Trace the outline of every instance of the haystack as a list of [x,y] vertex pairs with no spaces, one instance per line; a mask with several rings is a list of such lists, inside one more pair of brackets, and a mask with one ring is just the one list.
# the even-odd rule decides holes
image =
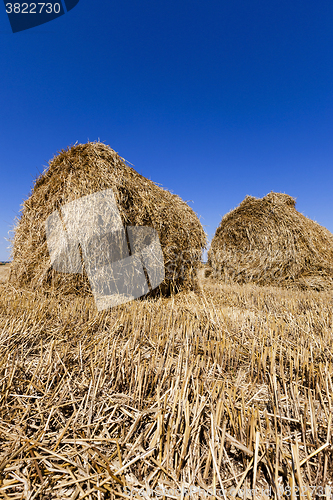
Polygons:
[[[179,197],[162,188],[139,174],[108,146],[99,142],[90,142],[86,144],[79,144],[62,151],[49,162],[49,166],[36,180],[30,197],[23,203],[21,217],[17,219],[12,242],[12,263],[9,281],[16,287],[49,291],[65,294],[91,295],[91,290],[84,263],[81,271],[76,273],[60,272],[51,265],[45,224],[50,215],[56,213],[60,214],[66,204],[83,197],[108,190],[112,191],[124,227],[142,226],[153,228],[158,234],[164,261],[164,280],[155,292],[168,293],[172,290],[191,289],[195,283],[197,268],[201,260],[202,251],[206,244],[206,236],[198,218],[191,208]],[[86,230],[90,231],[88,223]]]
[[240,284],[251,282],[261,285],[273,285],[291,288],[320,290],[333,289],[333,234],[326,229],[297,211],[295,207],[296,199],[286,194],[271,192],[264,197],[260,199],[248,195],[239,206],[225,215],[216,231],[208,255],[208,261],[212,271],[212,276],[226,282],[236,282]]

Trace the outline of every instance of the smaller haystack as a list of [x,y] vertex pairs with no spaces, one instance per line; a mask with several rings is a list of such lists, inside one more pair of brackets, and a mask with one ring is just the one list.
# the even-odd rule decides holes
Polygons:
[[239,206],[225,215],[216,231],[208,255],[208,260],[214,278],[227,282],[235,282],[240,284],[252,282],[261,285],[272,285],[290,288],[322,290],[333,289],[333,234],[323,227],[298,212],[295,208],[296,200],[287,194],[271,192],[261,199],[250,196],[246,197]]
[[[56,292],[62,294],[92,295],[84,260],[73,266],[74,272],[58,272],[51,264],[45,224],[51,214],[57,224],[61,226],[60,217],[65,231],[70,234],[64,215],[66,207],[79,205],[84,197],[99,196],[98,193],[112,192],[118,212],[115,216],[108,208],[96,215],[92,210],[85,210],[83,214],[78,210],[73,212],[79,224],[84,220],[84,234],[94,236],[97,215],[103,224],[112,217],[117,220],[118,227],[141,227],[152,228],[157,232],[163,256],[164,270],[164,280],[155,292],[168,293],[172,290],[191,289],[195,283],[197,268],[201,261],[202,252],[206,244],[206,236],[197,215],[181,198],[160,187],[134,170],[111,147],[99,142],[78,144],[61,152],[50,161],[49,166],[35,182],[31,195],[23,204],[22,214],[16,225],[12,248],[12,260],[10,282],[16,287]],[[126,261],[119,256],[119,262]]]

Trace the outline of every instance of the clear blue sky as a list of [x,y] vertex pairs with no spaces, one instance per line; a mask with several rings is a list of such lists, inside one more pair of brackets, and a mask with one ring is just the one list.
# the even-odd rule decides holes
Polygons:
[[57,151],[77,142],[99,139],[108,144],[131,163],[137,171],[187,200],[200,217],[210,239],[224,214],[239,204],[247,194],[261,198],[270,191],[285,192],[298,198],[296,209],[333,231],[333,125],[333,4],[331,0],[206,0],[139,0],[80,0],[79,4],[65,15],[39,27],[12,34],[4,6],[0,4],[0,149],[0,260],[10,260],[5,239],[23,200],[29,195],[33,180]]

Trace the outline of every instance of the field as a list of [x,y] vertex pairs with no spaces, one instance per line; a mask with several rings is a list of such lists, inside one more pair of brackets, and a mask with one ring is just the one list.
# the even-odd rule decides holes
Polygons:
[[9,276],[10,268],[10,264],[6,264],[4,265],[0,265],[0,283],[5,283],[7,280]]
[[333,296],[326,292],[302,292],[251,285],[217,284],[201,270],[200,287],[196,292],[180,293],[172,297],[135,301],[107,311],[97,312],[92,299],[53,296],[14,288],[7,283],[0,284],[0,479],[0,497],[7,499],[33,499],[204,498],[301,498],[331,498],[330,486],[333,480],[332,416],[333,404]]

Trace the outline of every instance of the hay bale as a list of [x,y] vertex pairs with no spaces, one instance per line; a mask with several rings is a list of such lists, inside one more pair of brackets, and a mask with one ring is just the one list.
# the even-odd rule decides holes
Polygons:
[[248,195],[239,206],[225,215],[216,231],[208,255],[208,260],[214,278],[227,282],[236,282],[240,284],[251,282],[261,285],[273,285],[291,288],[320,290],[333,289],[333,234],[323,227],[298,212],[295,208],[296,200],[287,194],[272,192],[260,199]]
[[54,211],[59,211],[66,204],[82,197],[109,189],[112,189],[123,226],[147,226],[156,230],[159,237],[164,259],[165,275],[164,281],[155,291],[165,294],[172,290],[191,289],[195,284],[196,270],[201,260],[201,255],[206,243],[206,236],[198,218],[191,208],[179,197],[163,189],[141,175],[125,163],[125,160],[109,147],[99,142],[90,142],[86,144],[79,144],[62,151],[49,162],[49,166],[36,180],[30,197],[23,203],[21,217],[17,219],[12,242],[12,262],[9,282],[18,287],[43,290],[64,294],[92,295],[84,263],[80,273],[68,274],[54,270],[51,264],[46,235],[45,222]]

